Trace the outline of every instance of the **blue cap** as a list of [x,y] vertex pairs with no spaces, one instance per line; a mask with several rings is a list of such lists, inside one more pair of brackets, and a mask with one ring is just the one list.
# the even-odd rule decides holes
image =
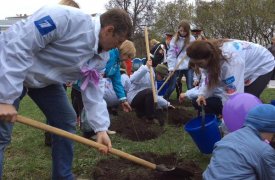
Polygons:
[[258,130],[260,132],[262,132],[275,133],[275,106],[270,104],[260,104],[250,110],[247,115],[245,121],[244,125],[252,126]]

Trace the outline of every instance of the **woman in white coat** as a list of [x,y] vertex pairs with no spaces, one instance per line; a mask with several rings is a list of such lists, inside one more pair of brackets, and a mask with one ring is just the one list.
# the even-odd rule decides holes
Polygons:
[[189,59],[186,55],[186,49],[191,42],[195,41],[195,39],[191,34],[189,22],[185,20],[181,21],[178,27],[178,31],[174,36],[170,42],[170,47],[167,53],[167,63],[169,72],[172,73],[175,69],[178,63],[184,58],[182,62],[176,70],[174,74],[171,78],[169,82],[169,86],[164,96],[165,99],[169,99],[170,95],[172,94],[176,87],[176,84],[178,84],[178,88],[177,86],[178,92],[178,97],[182,90],[181,80],[184,74],[185,75],[187,88],[187,89],[191,89],[193,86],[193,71],[189,66]]
[[218,40],[194,41],[187,49],[187,54],[190,58],[191,62],[207,71],[207,76],[204,85],[200,90],[199,95],[197,100],[198,104],[202,103],[206,105],[206,99],[205,99],[207,92],[214,90],[212,89],[221,88],[222,90],[222,102],[226,101],[229,95],[246,92],[259,97],[267,85],[271,77],[275,64],[273,55],[264,47],[255,43],[238,40],[222,39]]

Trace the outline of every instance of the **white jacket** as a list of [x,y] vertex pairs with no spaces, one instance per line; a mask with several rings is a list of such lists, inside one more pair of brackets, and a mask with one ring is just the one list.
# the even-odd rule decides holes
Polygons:
[[[7,31],[0,35],[1,44],[0,51],[0,103],[12,104],[16,98],[20,96],[23,86],[23,82],[26,87],[37,88],[41,88],[53,84],[57,84],[83,79],[83,77],[80,72],[81,67],[86,66],[103,74],[106,63],[109,57],[108,52],[98,53],[98,49],[100,26],[100,21],[99,16],[92,18],[89,14],[84,14],[81,10],[67,6],[53,5],[43,7],[36,12],[25,21],[18,22]],[[104,83],[101,77],[97,88],[91,82],[83,93],[82,91],[84,107],[87,111],[87,116],[92,127],[96,132],[107,130],[109,125],[109,117],[105,102],[103,98],[104,87]]]
[[[110,78],[104,78],[105,82],[105,85],[104,98],[106,102],[108,107],[110,107],[118,105],[120,102],[120,101],[117,96],[113,88],[112,82]],[[121,77],[121,81],[122,85],[124,88],[125,92],[128,92],[130,88],[131,84],[130,79],[127,74],[122,74]]]
[[[218,88],[223,90],[222,96],[223,102],[229,97],[227,96],[237,93],[244,93],[244,86],[249,85],[253,82],[260,76],[268,73],[272,71],[275,65],[274,57],[266,48],[260,45],[254,43],[243,41],[237,40],[233,40],[225,43],[221,49],[223,54],[228,58],[228,62],[224,62],[221,67],[221,79]],[[208,90],[207,87],[207,77],[206,82],[200,90],[199,94],[205,96]]]
[[[142,66],[130,76],[131,85],[129,90],[127,94],[127,98],[129,103],[131,103],[135,96],[141,91],[147,89],[152,89],[150,75],[150,71],[147,65],[142,65]],[[171,103],[167,101],[161,96],[157,96],[157,108],[167,108],[170,104]],[[155,87],[157,87],[156,81],[155,83]],[[152,75],[155,76],[155,74]]]
[[[180,36],[177,42],[175,41],[175,37],[173,37],[170,43],[170,48],[168,49],[167,56],[168,69],[169,71],[173,71],[179,62],[185,57],[185,60],[182,62],[177,70],[184,70],[188,69],[189,62],[190,58],[188,56],[184,56],[186,55],[186,47],[181,51],[184,45],[184,42],[185,38],[181,37]],[[191,34],[190,36],[190,43],[194,41],[195,41],[195,39]]]

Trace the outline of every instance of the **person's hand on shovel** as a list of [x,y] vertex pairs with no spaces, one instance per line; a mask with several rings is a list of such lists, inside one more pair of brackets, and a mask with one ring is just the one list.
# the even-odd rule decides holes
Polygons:
[[199,106],[203,105],[206,106],[206,101],[204,96],[200,95],[199,95],[196,101]]
[[99,147],[99,151],[103,153],[103,154],[107,154],[108,152],[112,147],[111,141],[107,133],[107,131],[100,131],[96,133],[97,135],[97,142],[106,146],[108,147],[100,148]]
[[0,119],[3,120],[13,122],[15,122],[17,117],[17,112],[14,106],[10,104],[0,104]]
[[149,69],[152,67],[152,60],[151,59],[147,60],[147,63],[146,64]]

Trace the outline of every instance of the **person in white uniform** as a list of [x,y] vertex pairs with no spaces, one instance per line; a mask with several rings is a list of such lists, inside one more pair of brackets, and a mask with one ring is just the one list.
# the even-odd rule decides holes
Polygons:
[[[152,65],[152,61],[151,59],[147,61],[146,65],[144,65],[140,66],[138,70],[133,73],[130,77],[131,85],[129,90],[127,94],[127,98],[132,107],[135,109],[136,114],[138,118],[145,118],[150,121],[154,121],[157,120],[162,127],[164,123],[163,119],[157,119],[156,113],[155,111],[152,87],[150,76],[150,68]],[[168,70],[166,66],[162,64],[158,64],[155,69],[156,73],[156,76],[154,72],[153,71],[153,75],[156,80],[163,80],[168,74]],[[170,103],[161,96],[157,96],[157,108],[160,109],[175,108]],[[154,83],[156,84],[156,81]]]
[[[177,97],[178,99],[179,95],[182,91],[182,85],[181,81],[183,76],[184,75],[186,79],[186,83],[187,89],[189,89],[193,88],[193,71],[189,66],[189,59],[186,55],[186,49],[191,42],[195,41],[195,39],[191,34],[190,28],[190,24],[187,20],[183,20],[179,23],[177,32],[174,36],[170,42],[170,47],[167,53],[167,62],[169,73],[171,73],[175,70],[174,74],[173,75],[169,81],[169,86],[167,90],[164,95],[164,98],[168,100],[175,89],[176,87],[177,91]],[[181,62],[181,63],[178,68],[179,69],[174,70],[179,62]],[[180,61],[184,58],[182,62]]]
[[210,91],[220,88],[222,92],[218,91],[223,103],[227,100],[229,96],[238,93],[242,93],[244,92],[252,94],[259,97],[267,85],[271,77],[275,63],[273,55],[263,46],[250,42],[238,40],[226,39],[220,39],[218,40],[212,40],[196,41],[190,44],[190,45],[187,49],[187,54],[190,58],[190,61],[206,71],[207,76],[203,85],[200,89],[199,95],[197,100],[198,104],[202,104],[206,105],[206,94]]
[[[28,93],[45,115],[51,125],[75,134],[76,115],[70,103],[62,86],[63,82],[71,82],[81,79],[82,81],[81,89],[83,96],[83,101],[87,111],[87,115],[91,126],[97,134],[97,141],[109,147],[101,150],[106,153],[111,147],[111,142],[106,132],[108,129],[110,122],[106,104],[103,98],[104,90],[104,83],[102,75],[108,59],[108,50],[119,46],[129,37],[132,30],[132,23],[130,17],[125,11],[118,9],[112,9],[100,15],[93,17],[76,8],[59,5],[49,5],[41,8],[25,20],[17,23],[0,36],[0,120],[0,174],[2,177],[2,169],[4,150],[11,140],[11,135],[13,123],[16,119],[19,102],[19,97],[24,86],[28,89]],[[53,135],[52,150],[52,179],[73,179],[74,177],[71,170],[73,157],[73,141]]]

